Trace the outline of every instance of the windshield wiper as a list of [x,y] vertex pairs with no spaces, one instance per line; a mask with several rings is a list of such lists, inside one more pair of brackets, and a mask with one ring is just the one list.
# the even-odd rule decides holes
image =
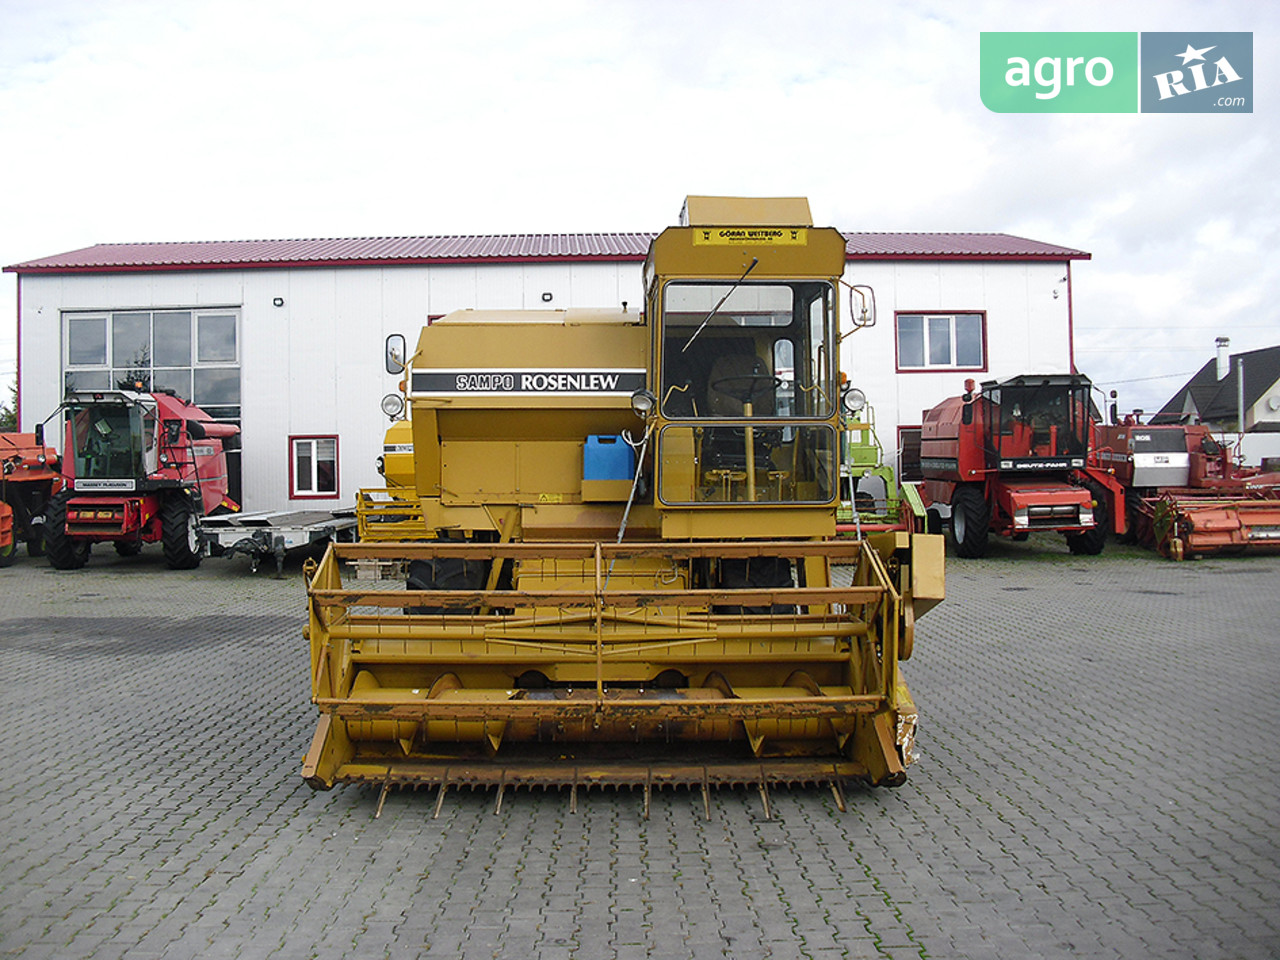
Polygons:
[[758,263],[758,258],[754,257],[751,264],[712,309],[693,333],[682,349],[682,353],[686,352],[692,343],[723,305],[736,288],[742,283]]

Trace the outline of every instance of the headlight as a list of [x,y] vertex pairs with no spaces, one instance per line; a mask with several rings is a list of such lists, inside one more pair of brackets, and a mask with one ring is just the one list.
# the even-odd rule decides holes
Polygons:
[[641,389],[634,392],[631,397],[631,406],[635,414],[642,419],[647,419],[652,413],[656,405],[656,396],[650,391],[646,389]]
[[382,412],[390,419],[394,420],[400,417],[403,413],[405,406],[404,398],[400,395],[396,394],[388,394],[382,398],[381,405]]

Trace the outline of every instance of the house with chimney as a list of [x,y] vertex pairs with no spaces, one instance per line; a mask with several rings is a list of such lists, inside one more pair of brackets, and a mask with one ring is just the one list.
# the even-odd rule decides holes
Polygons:
[[1177,391],[1152,419],[1152,423],[1204,423],[1216,432],[1242,435],[1242,448],[1246,463],[1257,464],[1261,458],[1280,456],[1280,345],[1230,355],[1228,338],[1219,338],[1217,356],[1209,361]]

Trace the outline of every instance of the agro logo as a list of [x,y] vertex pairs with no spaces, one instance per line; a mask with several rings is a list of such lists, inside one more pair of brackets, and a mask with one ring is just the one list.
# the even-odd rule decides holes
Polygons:
[[1253,33],[1142,33],[1141,38],[1141,108],[1143,112],[1252,112]]
[[1121,113],[1137,111],[1138,65],[1137,34],[1132,32],[1042,33],[982,32],[980,39],[980,97],[991,111],[1006,113]]

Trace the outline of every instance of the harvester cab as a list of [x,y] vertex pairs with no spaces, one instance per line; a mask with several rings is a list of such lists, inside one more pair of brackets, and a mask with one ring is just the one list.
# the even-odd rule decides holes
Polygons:
[[239,510],[228,497],[228,478],[224,444],[239,432],[236,426],[214,422],[206,412],[169,392],[148,393],[124,389],[100,391],[69,391],[60,409],[65,421],[63,469],[67,487],[48,505],[45,533],[48,560],[59,570],[83,567],[94,542],[111,542],[124,557],[138,553],[144,543],[162,541],[167,564],[178,570],[198,566],[203,552],[198,520],[218,509]]
[[[390,787],[476,785],[513,786],[638,786],[695,785],[756,784],[766,799],[770,782],[900,784],[912,759],[916,714],[898,665],[911,654],[915,617],[942,599],[942,538],[889,530],[875,539],[836,539],[839,457],[836,285],[844,269],[845,241],[832,229],[813,227],[804,200],[758,201],[690,197],[680,222],[654,239],[644,268],[645,310],[452,313],[423,329],[405,371],[416,492],[429,542],[333,545],[309,576],[311,673],[320,723],[302,772],[314,788],[354,782]],[[400,560],[408,569],[406,590],[374,591],[343,586],[341,563],[367,558]]]
[[1085,467],[1089,443],[1091,419],[1090,382],[1081,376],[1015,377],[1005,382],[984,384],[980,402],[984,430],[987,469],[1007,472],[1079,469]]

